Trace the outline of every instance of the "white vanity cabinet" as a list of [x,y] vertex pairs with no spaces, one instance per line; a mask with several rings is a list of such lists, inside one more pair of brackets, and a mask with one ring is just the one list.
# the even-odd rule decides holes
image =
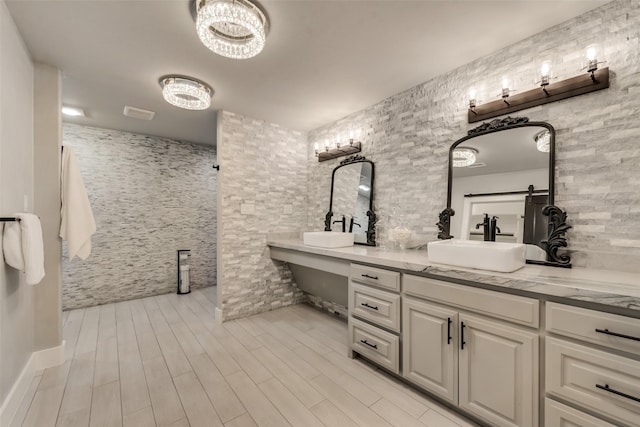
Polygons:
[[538,333],[515,325],[522,324],[537,329],[539,322],[539,300],[457,285],[417,276],[403,275],[402,337],[403,375],[406,379],[456,405],[492,425],[499,426],[538,426]]
[[349,314],[348,324],[350,349],[364,356],[390,371],[399,374],[400,370],[400,273],[383,269],[355,264],[351,264],[349,276],[348,302]]
[[[548,303],[546,309],[546,331],[557,336],[548,336],[546,340],[545,359],[545,373],[546,395],[552,398],[559,398],[574,405],[578,409],[585,410],[605,419],[614,420],[614,425],[629,426],[640,426],[640,319],[633,318],[555,303]],[[546,410],[545,417],[553,426],[555,421],[551,419],[557,411],[553,410]],[[580,413],[584,418],[590,415]]]

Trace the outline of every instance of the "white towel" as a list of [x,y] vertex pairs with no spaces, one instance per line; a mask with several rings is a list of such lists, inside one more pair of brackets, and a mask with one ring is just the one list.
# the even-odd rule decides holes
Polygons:
[[68,259],[72,260],[76,255],[83,260],[91,254],[91,237],[96,231],[96,225],[89,201],[74,153],[70,146],[64,146],[62,155],[61,190],[61,217],[60,237],[68,242]]
[[44,266],[44,254],[42,230],[39,218],[35,215],[26,213],[21,213],[13,215],[21,220],[18,222],[10,222],[5,224],[3,236],[3,250],[6,264],[25,272],[25,282],[30,285],[34,285],[39,283],[45,275]]
[[16,222],[4,222],[3,239],[3,250],[4,260],[7,265],[19,270],[24,270],[24,260],[22,246],[22,235],[20,227],[20,223],[16,221]]

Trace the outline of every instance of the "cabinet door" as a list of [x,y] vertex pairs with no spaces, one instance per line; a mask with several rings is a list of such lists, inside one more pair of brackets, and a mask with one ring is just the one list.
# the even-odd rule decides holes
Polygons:
[[538,426],[538,335],[533,333],[497,322],[487,320],[460,313],[459,338],[459,406],[485,420],[490,424],[496,426]]
[[403,376],[414,383],[452,403],[457,404],[458,398],[457,387],[458,383],[457,342],[453,337],[457,328],[457,312],[424,302],[408,298],[403,298]]

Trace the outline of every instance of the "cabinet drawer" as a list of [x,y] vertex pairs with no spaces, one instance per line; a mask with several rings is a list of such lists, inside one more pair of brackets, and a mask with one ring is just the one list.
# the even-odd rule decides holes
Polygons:
[[555,333],[575,338],[640,355],[640,319],[631,318],[623,316],[549,302],[546,308],[546,330]]
[[375,327],[353,318],[349,318],[349,333],[352,350],[357,352],[392,372],[399,373],[399,337]]
[[628,424],[637,425],[640,418],[640,361],[638,361],[553,338],[547,336],[546,343],[546,372],[545,376],[547,393],[555,395],[578,405],[586,407],[598,412],[611,419]]
[[400,330],[400,295],[376,289],[350,281],[349,288],[349,309],[350,313],[397,332]]
[[364,266],[356,264],[351,264],[350,269],[350,278],[355,281],[395,291],[400,291],[400,273],[392,271],[371,267]]
[[496,318],[536,328],[539,328],[539,301],[535,299],[461,285],[418,276],[404,275],[403,282],[404,292],[408,294],[418,296],[429,300],[448,304]]
[[570,407],[550,399],[546,397],[545,402],[545,426],[554,427],[573,427],[577,426],[584,427],[616,427],[612,424],[610,424],[592,416]]

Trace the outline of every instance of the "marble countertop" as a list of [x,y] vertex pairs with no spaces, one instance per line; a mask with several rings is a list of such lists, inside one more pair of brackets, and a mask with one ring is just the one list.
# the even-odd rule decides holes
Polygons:
[[427,250],[398,250],[356,245],[351,247],[339,248],[324,248],[304,245],[299,237],[272,237],[266,242],[269,246],[371,264],[402,270],[406,272],[426,273],[431,276],[438,276],[488,285],[492,287],[512,289],[524,292],[610,306],[626,311],[631,310],[628,314],[640,317],[640,274],[621,272],[609,270],[598,270],[575,267],[570,269],[532,265],[527,265],[514,273],[503,273],[450,266],[428,262]]

